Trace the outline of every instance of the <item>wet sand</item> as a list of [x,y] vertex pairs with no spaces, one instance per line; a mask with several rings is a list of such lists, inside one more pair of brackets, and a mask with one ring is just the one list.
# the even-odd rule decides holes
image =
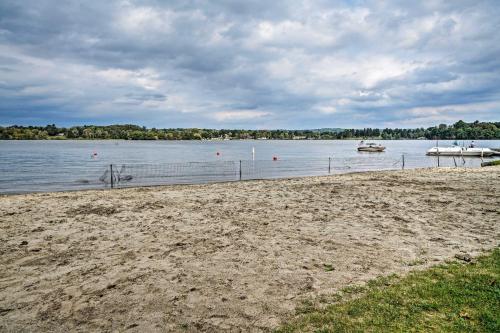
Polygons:
[[360,173],[324,177],[130,189],[0,196],[0,331],[143,331],[264,331],[275,327],[292,315],[304,299],[318,299],[348,285],[358,284],[378,276],[424,268],[452,258],[459,253],[475,255],[500,244],[500,166],[480,169],[433,169]]

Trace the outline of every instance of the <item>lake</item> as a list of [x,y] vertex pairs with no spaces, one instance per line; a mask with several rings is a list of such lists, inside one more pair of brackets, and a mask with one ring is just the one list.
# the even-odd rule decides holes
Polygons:
[[[437,166],[437,158],[424,155],[426,150],[436,145],[436,141],[422,140],[407,140],[375,141],[388,147],[384,153],[361,153],[356,150],[358,140],[309,140],[305,141],[257,140],[227,141],[178,141],[63,140],[57,141],[0,141],[0,193],[13,193],[110,187],[111,178],[115,177],[115,187],[178,183],[197,183],[243,179],[272,178],[387,169],[401,169],[403,153],[406,168]],[[450,158],[440,157],[440,166],[479,167],[481,158]],[[500,146],[500,140],[483,141],[475,140],[477,146],[495,148]],[[450,146],[453,141],[439,141],[440,146]],[[112,163],[118,176],[108,170]],[[251,160],[253,147],[255,151],[255,161]]]

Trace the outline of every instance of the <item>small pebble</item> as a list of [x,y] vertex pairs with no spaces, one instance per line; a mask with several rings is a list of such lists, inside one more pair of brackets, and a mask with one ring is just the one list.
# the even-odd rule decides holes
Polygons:
[[470,262],[472,261],[472,257],[468,254],[457,254],[456,253],[455,258],[466,262]]

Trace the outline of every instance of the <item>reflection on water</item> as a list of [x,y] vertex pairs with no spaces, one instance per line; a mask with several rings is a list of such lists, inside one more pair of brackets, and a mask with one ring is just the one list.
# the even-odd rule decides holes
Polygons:
[[[133,185],[167,183],[185,183],[239,179],[240,160],[242,160],[242,179],[311,175],[333,173],[384,169],[401,168],[403,153],[406,168],[437,166],[437,157],[425,156],[426,150],[436,145],[434,141],[414,140],[383,141],[387,151],[380,153],[363,153],[356,150],[358,142],[353,140],[317,141],[267,141],[263,140],[235,141],[74,141],[67,141],[0,141],[0,193],[6,193],[32,191],[45,191],[104,187],[104,182],[99,178],[108,179],[104,174],[112,162],[119,168],[126,167],[131,170],[128,181],[123,181],[121,185]],[[480,165],[481,158],[462,158],[440,157],[440,166],[455,166],[476,167]],[[477,146],[490,147],[500,147],[500,140],[488,141],[476,141]],[[452,145],[452,141],[439,141],[440,146]],[[212,162],[207,164],[185,163],[194,161],[203,162]],[[253,148],[255,152],[255,161],[251,162]]]

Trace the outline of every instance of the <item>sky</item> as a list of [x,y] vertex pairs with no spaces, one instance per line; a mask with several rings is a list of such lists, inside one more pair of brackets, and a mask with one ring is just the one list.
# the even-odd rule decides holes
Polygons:
[[129,123],[158,128],[197,127],[201,128],[292,129],[335,127],[425,127],[462,120],[500,121],[500,1],[462,0],[445,1],[361,0],[340,1],[324,0],[293,1],[177,0],[168,1],[152,0],[100,1],[0,0],[0,125],[44,125],[54,123],[60,126],[91,124],[101,125]]

